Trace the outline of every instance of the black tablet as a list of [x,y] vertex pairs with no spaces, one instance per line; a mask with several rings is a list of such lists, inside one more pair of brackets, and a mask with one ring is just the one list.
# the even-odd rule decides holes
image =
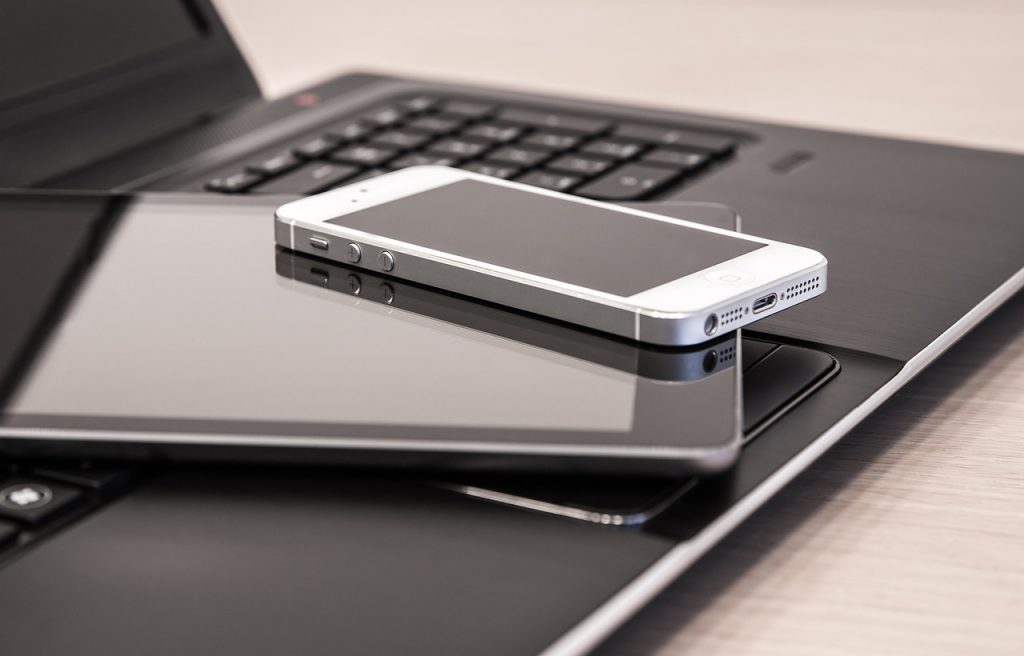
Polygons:
[[273,212],[283,199],[164,195],[119,195],[0,193],[0,246],[3,264],[2,303],[8,310],[0,345],[3,378],[0,435],[5,450],[129,456],[353,463],[595,471],[715,471],[730,466],[742,436],[738,355],[734,336],[691,350],[647,348],[517,312],[277,250],[272,239]]

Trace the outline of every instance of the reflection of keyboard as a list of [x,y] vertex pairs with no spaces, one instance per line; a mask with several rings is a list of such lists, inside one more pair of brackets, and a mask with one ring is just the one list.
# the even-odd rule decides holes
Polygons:
[[255,155],[224,170],[205,184],[208,190],[227,193],[311,194],[404,167],[427,164],[446,165],[595,199],[621,201],[646,199],[703,173],[732,154],[740,141],[740,136],[688,126],[650,124],[603,115],[582,115],[527,106],[506,106],[477,100],[426,95],[398,99]]
[[[99,508],[148,478],[145,466],[45,463],[6,465],[0,461],[0,566],[3,558]],[[446,476],[442,486],[481,498],[540,511],[605,524],[636,524],[647,520],[695,486],[697,480],[647,477],[604,477],[575,475],[527,476],[474,474]],[[816,351],[743,338],[745,416],[745,433],[753,435],[780,413],[829,378],[835,364],[829,356]]]

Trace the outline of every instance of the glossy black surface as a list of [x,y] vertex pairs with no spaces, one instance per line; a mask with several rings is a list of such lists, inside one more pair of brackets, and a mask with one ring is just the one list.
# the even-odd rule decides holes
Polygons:
[[736,357],[737,333],[727,333],[695,348],[666,348],[653,346],[560,322],[432,288],[278,247],[275,254],[276,272],[286,278],[359,299],[363,302],[385,306],[474,331],[570,357],[644,378],[667,382],[694,382],[728,368]]
[[122,199],[103,195],[91,196],[49,196],[43,204],[30,197],[8,203],[3,220],[3,240],[0,244],[0,298],[7,299],[0,324],[0,402],[12,389],[42,342],[50,325],[59,318],[63,302],[75,289],[90,260],[91,252],[101,240],[106,219],[122,205]]
[[702,270],[761,248],[763,244],[608,210],[472,180],[463,180],[329,220],[334,224],[589,289],[627,297]]

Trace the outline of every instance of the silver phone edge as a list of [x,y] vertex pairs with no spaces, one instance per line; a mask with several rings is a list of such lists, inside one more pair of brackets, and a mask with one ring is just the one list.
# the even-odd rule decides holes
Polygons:
[[[295,220],[275,216],[275,238],[278,245],[309,255],[380,274],[396,275],[374,264],[382,252],[389,252],[393,259],[393,269],[403,271],[398,278],[499,304],[638,341],[663,346],[693,346],[706,342],[724,331],[741,328],[824,293],[827,287],[827,261],[823,258],[818,264],[696,313],[688,314],[676,313],[670,314],[645,312],[637,307],[628,307],[574,295],[562,290],[548,289],[526,281],[504,277],[493,271],[477,270],[436,258],[427,253],[417,253],[386,247],[361,234],[346,236],[344,228],[337,228],[338,233],[316,230]],[[362,252],[358,261],[350,261],[337,252],[350,241],[358,243]],[[773,294],[778,298],[769,311],[756,315],[751,309],[756,300]],[[787,287],[803,284],[812,280],[816,285],[797,297],[786,295]],[[338,241],[345,242],[332,252],[331,244]]]

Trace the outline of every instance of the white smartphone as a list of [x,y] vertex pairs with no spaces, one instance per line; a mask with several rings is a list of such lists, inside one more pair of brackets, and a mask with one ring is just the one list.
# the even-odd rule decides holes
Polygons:
[[275,240],[284,247],[643,342],[672,346],[699,344],[724,330],[733,330],[825,292],[827,259],[812,249],[741,234],[446,167],[426,166],[405,169],[283,205],[276,211]]

